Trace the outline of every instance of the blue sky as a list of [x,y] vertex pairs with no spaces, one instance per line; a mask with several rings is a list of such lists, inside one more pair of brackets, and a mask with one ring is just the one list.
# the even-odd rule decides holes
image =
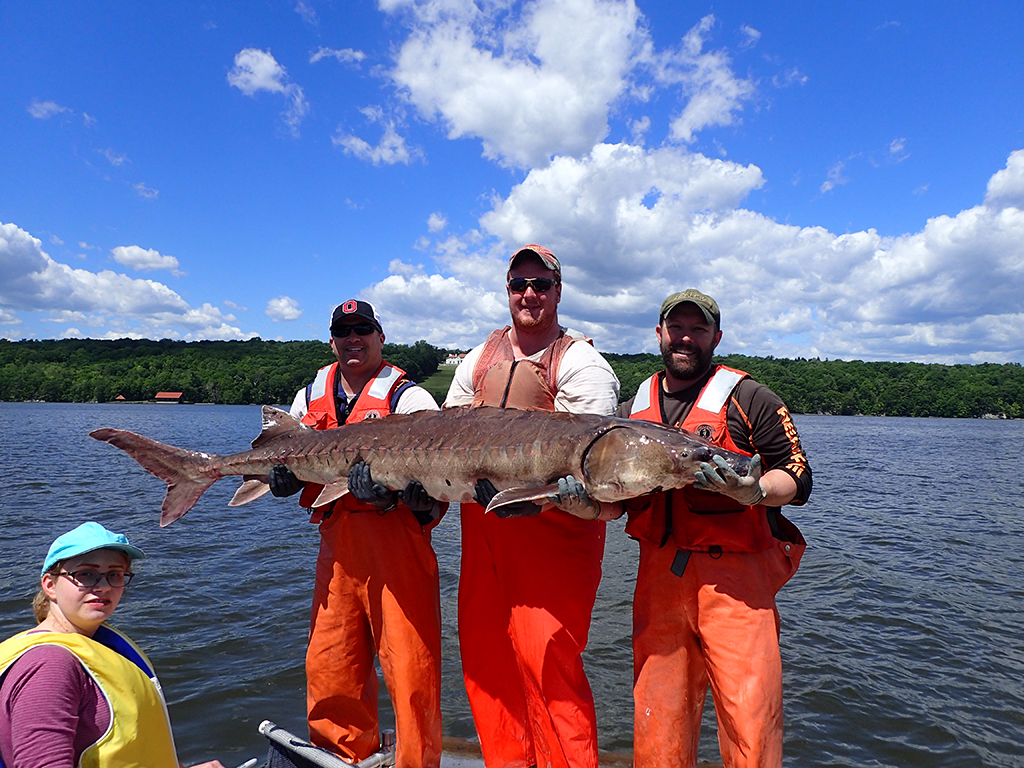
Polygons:
[[564,263],[563,323],[589,334],[604,352],[653,351],[657,309],[666,294],[692,285],[716,296],[723,310],[723,353],[934,362],[1024,362],[1024,5],[1020,3],[715,3],[543,0],[532,2],[273,0],[246,3],[206,2],[7,3],[1,12],[0,89],[0,338],[323,339],[332,306],[355,295],[375,303],[390,341],[467,348],[508,319],[503,282],[507,253],[531,241],[550,246]]

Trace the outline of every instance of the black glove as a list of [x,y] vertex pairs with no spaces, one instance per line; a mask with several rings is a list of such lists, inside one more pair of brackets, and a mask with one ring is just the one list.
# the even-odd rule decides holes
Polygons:
[[436,500],[432,498],[419,481],[414,480],[409,482],[400,495],[405,505],[409,507],[421,525],[427,525],[435,519],[433,513],[435,508]]
[[[505,505],[493,511],[499,518],[516,517],[524,517],[538,514],[541,510],[540,506],[529,501],[524,501]],[[477,503],[486,508],[489,503],[498,493],[497,489],[489,479],[481,478],[474,485],[474,499]]]
[[394,508],[397,503],[398,493],[388,489],[384,486],[372,480],[369,466],[364,461],[358,461],[350,469],[348,480],[348,489],[358,501],[369,504],[381,510],[389,510]]
[[272,466],[268,478],[269,489],[274,497],[287,497],[299,492],[304,487],[305,483],[297,478],[286,466],[281,464]]

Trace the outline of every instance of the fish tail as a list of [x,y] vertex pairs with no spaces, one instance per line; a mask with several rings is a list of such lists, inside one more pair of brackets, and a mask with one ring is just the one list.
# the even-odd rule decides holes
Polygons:
[[219,456],[172,447],[129,431],[107,428],[101,428],[88,433],[95,439],[110,443],[124,451],[148,471],[167,483],[167,491],[161,509],[160,527],[164,527],[181,517],[193,507],[202,494],[222,476],[219,470]]

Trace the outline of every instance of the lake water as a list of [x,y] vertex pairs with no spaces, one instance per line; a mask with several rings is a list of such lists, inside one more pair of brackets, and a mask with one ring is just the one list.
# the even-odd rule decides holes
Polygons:
[[[1024,421],[1005,421],[795,416],[816,476],[810,505],[789,512],[810,542],[800,570],[779,596],[784,670],[786,766],[1024,766]],[[149,554],[113,621],[148,651],[166,690],[181,758],[188,764],[218,756],[228,767],[267,751],[255,727],[266,718],[297,734],[305,734],[303,657],[318,535],[291,499],[264,498],[242,508],[226,507],[238,481],[230,477],[212,487],[187,516],[164,530],[157,526],[164,485],[119,451],[86,436],[100,425],[129,429],[177,446],[228,453],[244,449],[260,429],[259,408],[246,406],[0,404],[0,637],[31,626],[30,602],[42,558],[53,537],[90,518],[125,533]],[[610,524],[604,575],[585,661],[598,705],[601,748],[629,752],[632,726],[630,616],[637,547],[616,523]],[[474,732],[459,668],[455,613],[459,550],[458,519],[452,512],[433,534],[440,565],[444,630],[444,735],[472,740]],[[709,699],[701,745],[702,760],[719,760]]]

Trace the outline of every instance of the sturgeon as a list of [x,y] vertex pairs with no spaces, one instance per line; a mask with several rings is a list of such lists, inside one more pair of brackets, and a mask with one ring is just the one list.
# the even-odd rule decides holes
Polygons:
[[410,480],[419,480],[430,495],[442,502],[471,502],[477,479],[488,478],[499,491],[486,508],[502,517],[502,508],[522,500],[543,503],[549,494],[557,492],[557,479],[570,475],[580,480],[592,500],[614,502],[691,484],[701,463],[721,455],[738,474],[746,476],[750,457],[714,446],[686,431],[652,422],[587,414],[477,407],[392,415],[319,431],[306,426],[282,409],[262,407],[262,430],[250,450],[224,456],[172,447],[129,431],[103,427],[88,434],[119,448],[167,484],[160,524],[166,526],[190,511],[204,491],[225,475],[242,475],[243,482],[228,505],[239,507],[269,492],[268,476],[273,465],[284,464],[302,481],[324,486],[314,505],[324,505],[348,493],[348,469],[361,459],[369,466],[374,481],[394,490],[404,489]]

